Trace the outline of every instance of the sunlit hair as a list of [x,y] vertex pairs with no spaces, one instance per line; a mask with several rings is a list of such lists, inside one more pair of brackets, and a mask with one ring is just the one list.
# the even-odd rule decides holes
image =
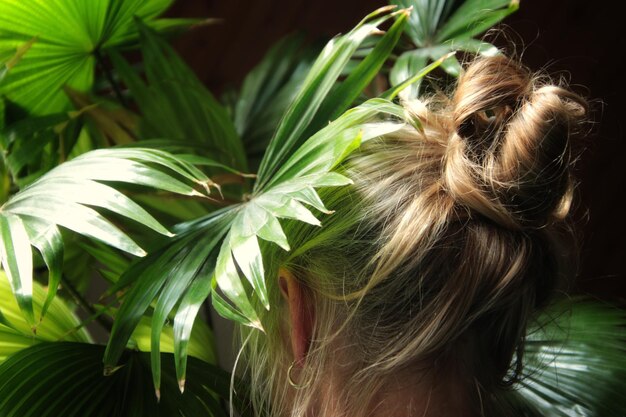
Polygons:
[[[422,129],[407,125],[402,131],[368,142],[342,166],[355,185],[322,191],[322,198],[335,213],[321,218],[324,227],[318,228],[297,222],[284,223],[293,250],[288,253],[269,245],[264,248],[269,277],[275,277],[279,266],[287,268],[305,286],[315,308],[315,328],[309,352],[299,377],[309,384],[307,388],[290,393],[286,370],[293,359],[285,340],[287,310],[275,279],[268,279],[272,309],[261,318],[267,334],[242,328],[244,375],[250,379],[254,409],[259,414],[302,417],[313,404],[322,416],[328,404],[319,404],[321,391],[333,389],[343,416],[365,416],[374,394],[383,392],[398,375],[431,375],[432,379],[461,381],[472,407],[485,407],[480,397],[513,381],[521,371],[523,338],[529,318],[558,288],[572,262],[572,234],[566,223],[574,188],[571,171],[586,112],[586,101],[563,86],[532,73],[516,61],[503,56],[477,58],[466,67],[452,93],[403,103]],[[330,386],[330,372],[341,376],[342,386]]]

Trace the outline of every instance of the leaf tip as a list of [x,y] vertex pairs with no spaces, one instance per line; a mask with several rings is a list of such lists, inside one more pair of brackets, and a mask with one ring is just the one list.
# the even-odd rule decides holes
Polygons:
[[263,326],[262,325],[259,320],[255,320],[250,322],[250,326],[259,330],[264,333],[266,333]]
[[178,381],[178,386],[181,394],[184,394],[185,387],[186,381],[186,380],[187,379],[183,378],[179,380]]
[[411,7],[401,9],[392,13],[392,16],[403,15],[408,18],[413,10],[413,6],[409,6]]
[[388,6],[384,6],[374,11],[376,12],[373,13],[380,14],[393,10],[397,8],[397,5],[386,5]]
[[157,403],[160,403],[161,395],[160,389],[158,388],[155,389],[155,394],[157,401]]
[[117,370],[123,367],[123,365],[116,366],[112,365],[106,365],[104,366],[103,375],[108,377],[109,376],[113,375]]

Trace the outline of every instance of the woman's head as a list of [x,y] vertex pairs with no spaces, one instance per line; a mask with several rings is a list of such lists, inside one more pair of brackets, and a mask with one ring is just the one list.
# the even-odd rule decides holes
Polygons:
[[[501,56],[477,59],[465,69],[452,95],[405,103],[408,113],[420,123],[367,143],[342,166],[355,185],[321,191],[322,199],[334,213],[323,218],[323,227],[318,228],[294,221],[284,225],[292,250],[288,253],[269,245],[264,249],[270,273],[281,278],[268,284],[274,307],[261,318],[268,334],[252,333],[245,348],[257,408],[271,407],[276,414],[300,416],[313,409],[356,416],[369,414],[384,393],[418,387],[422,392],[457,393],[455,402],[474,408],[476,391],[488,391],[516,376],[509,368],[516,351],[522,344],[527,321],[534,310],[544,304],[564,274],[567,242],[572,238],[564,222],[572,200],[573,186],[570,170],[576,154],[573,150],[585,113],[585,101],[568,90],[530,72],[514,60]],[[297,390],[287,383],[293,374],[305,388]],[[293,361],[296,372],[287,372]]]

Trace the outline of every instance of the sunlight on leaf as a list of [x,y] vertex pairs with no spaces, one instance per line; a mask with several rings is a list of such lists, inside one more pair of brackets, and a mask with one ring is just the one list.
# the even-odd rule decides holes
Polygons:
[[[12,293],[8,279],[4,271],[0,270],[0,363],[4,362],[10,355],[40,342],[73,341],[91,343],[91,338],[85,328],[81,326],[77,317],[62,299],[56,298],[47,305],[48,313],[37,326],[37,333],[33,334],[31,325],[25,319]],[[47,290],[36,282],[33,282],[32,298],[35,316],[39,316],[47,300]]]
[[0,4],[0,57],[10,51],[19,51],[23,44],[36,37],[36,41],[22,58],[7,74],[0,86],[0,94],[5,94],[8,98],[36,115],[52,113],[68,109],[69,102],[61,88],[66,85],[83,92],[90,91],[94,80],[95,59],[94,55],[99,49],[127,43],[137,37],[132,18],[136,15],[152,21],[171,4],[173,0],[95,0],[86,2],[82,0],[3,0]]

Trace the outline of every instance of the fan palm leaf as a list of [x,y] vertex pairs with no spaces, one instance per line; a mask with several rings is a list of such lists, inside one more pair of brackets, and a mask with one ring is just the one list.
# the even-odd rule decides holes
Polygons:
[[36,115],[52,113],[68,109],[69,101],[61,89],[66,85],[80,91],[89,91],[93,85],[96,56],[103,49],[125,45],[138,37],[132,17],[139,16],[161,29],[179,25],[188,25],[196,20],[157,20],[157,16],[170,6],[173,0],[95,0],[87,2],[80,0],[5,0],[0,3],[0,57],[21,50],[24,44],[34,38],[35,42],[23,56],[21,62],[8,73],[0,83],[0,94],[5,95],[11,100]]

